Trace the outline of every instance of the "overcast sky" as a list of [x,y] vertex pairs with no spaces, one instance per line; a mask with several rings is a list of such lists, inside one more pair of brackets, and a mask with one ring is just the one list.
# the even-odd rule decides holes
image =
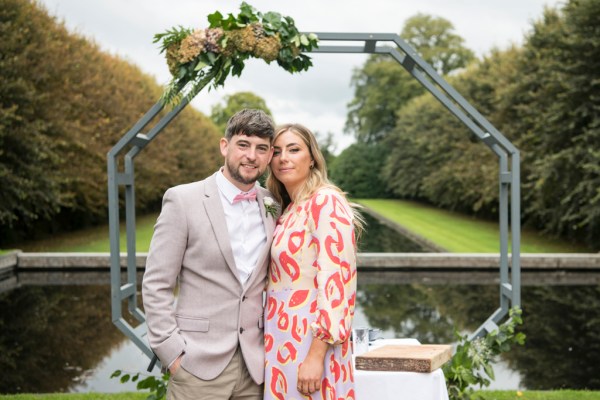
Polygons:
[[[449,20],[454,26],[456,33],[465,39],[465,45],[480,57],[488,53],[494,47],[505,48],[514,43],[520,44],[532,25],[532,21],[540,18],[545,6],[561,6],[562,0],[424,0],[412,1],[390,0],[294,0],[255,0],[247,2],[262,12],[275,11],[294,19],[299,30],[307,32],[345,32],[400,33],[406,19],[418,13],[423,13]],[[208,27],[207,16],[215,11],[238,14],[241,1],[213,0],[41,0],[51,14],[63,19],[68,28],[94,40],[105,50],[131,61],[156,78],[160,84],[168,83],[170,76],[164,58],[153,41],[153,35],[177,25],[188,27]],[[201,92],[191,104],[209,116],[212,105],[222,101],[222,96],[242,91],[250,91],[262,97],[272,112],[277,123],[299,122],[322,134],[329,132],[335,133],[338,152],[353,142],[353,137],[342,134],[347,112],[346,107],[353,94],[350,82],[352,71],[364,63],[367,55],[323,54],[312,54],[314,65],[309,71],[292,75],[273,64],[269,66],[261,60],[252,60],[247,63],[241,78],[228,78],[223,89]],[[124,133],[130,126],[123,127]]]

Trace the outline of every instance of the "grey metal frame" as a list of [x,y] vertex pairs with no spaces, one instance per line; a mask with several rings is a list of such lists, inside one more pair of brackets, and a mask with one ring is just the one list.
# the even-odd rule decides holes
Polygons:
[[[500,295],[500,306],[470,337],[478,337],[497,328],[497,324],[507,315],[511,306],[520,305],[520,159],[519,150],[478,112],[403,40],[396,34],[350,33],[329,33],[319,32],[318,36],[321,43],[329,41],[342,43],[337,45],[320,46],[311,52],[318,53],[360,53],[389,55],[401,65],[424,87],[498,156],[499,160]],[[147,133],[143,133],[144,129],[165,107],[159,100],[123,137],[107,154],[111,279],[112,322],[150,358],[155,357],[145,337],[146,331],[145,316],[137,305],[136,278],[134,159],[179,113],[189,103],[184,100],[175,108],[162,117]],[[126,234],[126,283],[122,283],[119,222],[119,186],[124,186]],[[135,328],[123,317],[122,304],[127,301],[128,311],[139,323]],[[510,225],[512,254],[508,253],[509,227]],[[123,165],[119,168],[119,156]]]

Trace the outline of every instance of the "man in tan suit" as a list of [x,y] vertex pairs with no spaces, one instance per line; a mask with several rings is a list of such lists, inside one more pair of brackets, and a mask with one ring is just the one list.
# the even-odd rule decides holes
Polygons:
[[[272,119],[260,110],[241,110],[230,119],[220,149],[226,163],[218,172],[204,180],[171,188],[164,195],[161,213],[158,218],[148,254],[142,290],[150,346],[171,375],[168,385],[167,399],[262,399],[264,374],[263,311],[263,294],[276,215],[271,211],[268,191],[255,183],[264,172],[273,154],[272,140],[274,132]],[[174,292],[178,281],[179,293],[176,300]]]

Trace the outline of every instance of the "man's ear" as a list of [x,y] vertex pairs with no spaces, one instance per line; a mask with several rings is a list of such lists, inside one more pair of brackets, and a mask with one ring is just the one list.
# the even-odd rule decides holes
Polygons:
[[229,143],[227,139],[225,138],[221,138],[219,143],[220,145],[220,150],[223,157],[226,157]]

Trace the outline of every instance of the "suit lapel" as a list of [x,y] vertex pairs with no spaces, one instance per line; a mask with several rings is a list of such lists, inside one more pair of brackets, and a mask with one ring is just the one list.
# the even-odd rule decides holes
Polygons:
[[205,211],[209,218],[221,252],[230,270],[241,284],[232,249],[223,207],[216,182],[216,174],[208,178],[207,177],[205,188],[205,199],[204,203]]

